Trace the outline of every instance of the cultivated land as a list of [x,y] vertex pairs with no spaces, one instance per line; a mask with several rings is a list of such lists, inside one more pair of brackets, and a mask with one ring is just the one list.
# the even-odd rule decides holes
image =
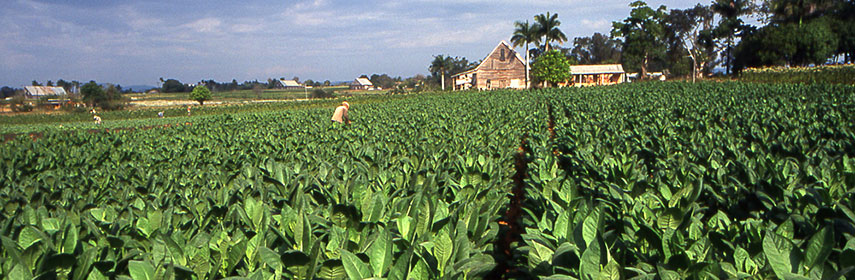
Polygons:
[[353,126],[337,126],[328,120],[339,100],[201,107],[189,117],[177,107],[164,119],[151,118],[155,110],[108,112],[100,128],[73,115],[7,117],[21,123],[3,131],[19,135],[1,145],[0,228],[0,279],[29,279],[35,277],[82,279],[206,279],[239,276],[253,279],[316,278],[460,279],[465,278],[637,279],[736,278],[855,278],[855,193],[855,87],[843,85],[752,84],[732,82],[688,84],[671,82],[626,84],[612,87],[424,94],[407,96],[365,96],[350,98]]

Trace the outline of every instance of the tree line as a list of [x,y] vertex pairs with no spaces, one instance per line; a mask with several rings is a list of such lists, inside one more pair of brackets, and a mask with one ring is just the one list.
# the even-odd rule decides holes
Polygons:
[[[641,1],[630,2],[631,13],[622,20],[613,22],[609,34],[595,33],[591,36],[573,38],[571,46],[563,47],[562,43],[570,41],[560,29],[561,23],[556,13],[537,14],[532,20],[516,21],[510,41],[514,47],[524,47],[526,61],[530,63],[533,76],[526,70],[526,81],[555,83],[569,77],[569,64],[602,64],[621,63],[627,72],[639,72],[642,79],[650,72],[663,72],[669,76],[699,78],[713,75],[715,69],[722,68],[726,76],[750,67],[819,65],[838,62],[855,63],[855,0],[713,0],[708,5],[698,4],[688,9],[668,9],[665,5],[654,8]],[[478,65],[459,57],[437,55],[428,67],[432,78],[443,86],[452,84],[444,78],[470,69]],[[749,17],[760,21],[760,26],[745,23]]]

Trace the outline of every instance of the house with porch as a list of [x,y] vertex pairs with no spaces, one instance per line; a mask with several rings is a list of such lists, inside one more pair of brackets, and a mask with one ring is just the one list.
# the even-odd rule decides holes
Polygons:
[[461,90],[476,89],[480,90],[503,89],[507,88],[520,89],[526,88],[525,73],[526,65],[523,58],[506,42],[503,40],[487,55],[477,67],[451,76],[453,82],[454,90]]

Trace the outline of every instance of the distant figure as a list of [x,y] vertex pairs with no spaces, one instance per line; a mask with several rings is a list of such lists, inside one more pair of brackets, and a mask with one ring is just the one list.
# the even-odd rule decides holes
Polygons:
[[98,113],[96,111],[95,108],[92,108],[90,112],[90,113],[94,115]]
[[341,105],[337,107],[331,119],[334,122],[343,123],[349,125],[351,121],[350,120],[348,116],[349,105],[347,101],[341,103]]
[[158,117],[163,118],[164,118],[164,113],[165,112],[161,111],[159,112],[158,113]]
[[100,125],[101,123],[101,117],[97,115],[95,115],[94,118],[95,124],[96,124]]
[[187,110],[187,115],[190,116],[191,114],[191,107],[192,106],[188,105]]

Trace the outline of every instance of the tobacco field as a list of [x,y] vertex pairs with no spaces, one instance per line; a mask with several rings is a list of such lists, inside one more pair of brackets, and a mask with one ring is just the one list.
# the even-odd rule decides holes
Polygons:
[[[329,123],[335,102],[286,107],[265,105],[178,118],[180,124],[143,129],[53,129],[38,122],[39,138],[23,134],[1,144],[0,164],[0,279],[650,279],[855,279],[855,86],[825,85],[669,82],[628,84],[610,87],[424,94],[386,99],[375,97],[350,100],[353,125],[345,127]],[[142,125],[146,120],[136,119],[121,124]]]

